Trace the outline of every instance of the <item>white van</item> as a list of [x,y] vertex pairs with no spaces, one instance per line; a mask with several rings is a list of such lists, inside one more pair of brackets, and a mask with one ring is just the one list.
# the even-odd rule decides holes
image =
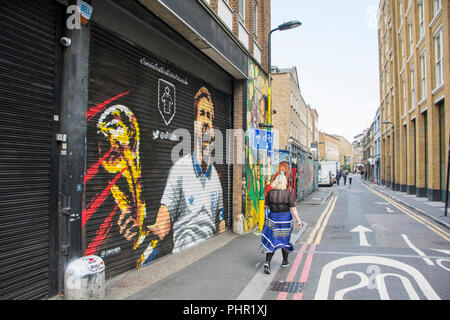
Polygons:
[[319,186],[332,186],[336,181],[336,176],[339,164],[339,162],[331,161],[322,161],[321,163],[320,161],[319,180]]

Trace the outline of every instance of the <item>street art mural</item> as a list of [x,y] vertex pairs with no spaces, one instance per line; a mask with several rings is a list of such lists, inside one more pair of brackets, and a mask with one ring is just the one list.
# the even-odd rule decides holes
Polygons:
[[[193,77],[187,77],[157,62],[135,47],[123,56],[120,64],[110,64],[117,53],[110,50],[101,50],[104,43],[113,43],[120,40],[111,34],[104,35],[109,41],[95,41],[99,36],[95,28],[92,47],[89,108],[86,117],[88,125],[87,142],[87,168],[84,179],[85,204],[82,216],[84,255],[99,255],[108,266],[107,275],[112,276],[136,268],[140,268],[171,252],[178,252],[225,231],[230,220],[228,200],[229,189],[227,164],[215,163],[216,130],[223,132],[230,127],[231,97]],[[185,147],[174,158],[173,150],[183,142]],[[123,48],[132,47],[131,43],[120,41]]]
[[[90,109],[87,115],[88,120],[97,119],[96,115],[100,114],[96,123],[99,161],[88,169],[84,181],[85,185],[99,173],[103,176],[110,176],[106,188],[94,196],[87,206],[82,215],[82,227],[84,228],[88,222],[109,198],[114,202],[114,209],[109,213],[95,233],[95,238],[90,241],[84,255],[98,255],[107,237],[123,239],[134,252],[143,245],[148,246],[138,260],[138,266],[141,266],[146,257],[145,254],[156,247],[158,240],[144,241],[149,239],[150,229],[143,225],[147,215],[146,203],[142,193],[142,171],[140,155],[140,132],[138,120],[128,107],[121,105],[114,105],[102,112],[103,108],[119,96],[100,105]],[[121,252],[122,248],[114,248],[112,252],[104,251],[100,253],[103,257],[108,254]],[[114,232],[118,233],[114,237]]]
[[256,150],[252,138],[255,130],[260,128],[260,124],[266,123],[266,115],[265,110],[268,93],[268,84],[267,79],[257,65],[251,60],[249,60],[249,75],[246,106],[247,112],[247,122],[246,141],[245,145],[246,163],[246,180],[245,205],[244,230],[247,232],[257,226],[258,218],[259,200],[267,182],[267,177],[263,177],[263,180],[261,184],[261,167],[264,157],[263,152]]
[[297,186],[296,190],[297,192],[297,201],[301,201],[318,189],[318,162],[314,160],[302,155],[297,158]]
[[290,189],[295,201],[297,201],[297,191],[298,187],[297,174],[297,166],[296,164],[292,164],[291,173],[291,187]]
[[[162,206],[159,211],[159,215],[166,219],[165,225],[173,225],[173,232],[174,252],[179,252],[213,236],[219,232],[225,231],[225,222],[223,200],[223,193],[217,170],[211,160],[211,150],[214,139],[214,107],[211,96],[207,88],[201,87],[194,99],[194,115],[195,119],[194,132],[194,152],[185,156],[176,162],[170,170],[167,182],[161,202]],[[168,227],[158,234],[162,239],[167,235]],[[205,139],[206,135],[210,139]]]
[[270,191],[270,184],[276,180],[277,176],[284,175],[287,179],[288,184],[286,189],[290,190],[292,186],[291,173],[291,159],[289,151],[279,150],[275,150],[271,163],[272,167],[272,173],[269,184],[268,183],[267,191]]

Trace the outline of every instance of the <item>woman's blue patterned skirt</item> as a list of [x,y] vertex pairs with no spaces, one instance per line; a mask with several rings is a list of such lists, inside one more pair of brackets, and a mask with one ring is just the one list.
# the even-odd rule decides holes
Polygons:
[[274,253],[278,249],[286,249],[292,252],[294,249],[293,245],[290,243],[293,226],[293,218],[291,212],[271,212],[269,209],[265,219],[265,222],[262,233],[261,244],[260,246],[263,253]]

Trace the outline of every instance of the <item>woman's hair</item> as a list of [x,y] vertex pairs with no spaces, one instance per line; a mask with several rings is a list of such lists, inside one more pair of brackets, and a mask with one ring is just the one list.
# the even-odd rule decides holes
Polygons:
[[287,188],[287,179],[285,175],[281,174],[276,177],[276,178],[272,183],[271,185],[272,189],[286,190]]

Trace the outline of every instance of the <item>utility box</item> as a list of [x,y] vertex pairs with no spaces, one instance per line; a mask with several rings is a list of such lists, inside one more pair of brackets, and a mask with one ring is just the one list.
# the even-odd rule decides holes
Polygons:
[[103,260],[97,256],[86,256],[73,261],[66,268],[64,276],[64,280],[65,292],[64,291],[65,300],[103,300],[105,296],[105,265]]

